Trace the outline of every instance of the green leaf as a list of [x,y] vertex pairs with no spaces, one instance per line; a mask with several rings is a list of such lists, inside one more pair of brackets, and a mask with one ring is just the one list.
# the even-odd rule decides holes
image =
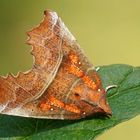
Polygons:
[[35,119],[29,118],[15,117],[3,115],[0,116],[0,139],[19,140],[55,140],[55,139],[60,140],[78,140],[76,139],[85,140],[94,139],[98,135],[102,133],[106,130],[122,122],[130,119],[140,114],[140,68],[135,68],[131,66],[125,65],[112,65],[108,66],[102,66],[99,71],[103,82],[104,87],[111,85],[117,85],[117,88],[113,88],[108,91],[107,96],[110,105],[113,112],[113,116],[111,117],[100,116],[92,118],[73,121],[63,120],[49,120]]

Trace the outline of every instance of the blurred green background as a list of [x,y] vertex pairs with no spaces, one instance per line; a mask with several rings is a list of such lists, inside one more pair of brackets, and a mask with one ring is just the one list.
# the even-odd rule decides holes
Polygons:
[[[60,0],[23,0],[25,1],[17,0],[0,0],[0,74],[5,76],[7,72],[12,72],[15,74],[19,71],[25,71],[31,68],[32,64],[32,57],[29,53],[31,47],[25,44],[27,37],[25,33],[33,27],[37,25],[42,20],[43,14],[44,9],[51,9],[57,11],[67,26],[77,39],[81,46],[84,50],[86,54],[95,66],[102,65],[106,65],[114,63],[123,63],[132,65],[136,66],[140,66],[140,4],[140,0]],[[108,131],[104,134],[98,137],[97,140],[118,140],[116,139],[132,140],[132,139],[136,140],[140,139],[140,117],[136,117],[136,118],[130,121],[121,124]]]

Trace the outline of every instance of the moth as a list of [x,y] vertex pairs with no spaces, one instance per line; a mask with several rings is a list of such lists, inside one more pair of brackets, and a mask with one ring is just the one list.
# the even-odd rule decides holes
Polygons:
[[34,58],[34,62],[33,66],[29,71],[25,72],[20,72],[15,76],[9,73],[6,77],[2,76],[0,78],[0,113],[3,114],[19,116],[28,117],[38,118],[57,119],[68,119],[73,120],[95,115],[99,113],[109,115],[107,114],[111,114],[111,110],[106,99],[106,92],[103,88],[101,80],[95,69],[84,54],[79,45],[74,37],[69,31],[60,18],[57,13],[47,9],[44,13],[44,18],[40,25],[36,27],[27,33],[29,37],[27,43],[31,45],[32,49],[31,53]]

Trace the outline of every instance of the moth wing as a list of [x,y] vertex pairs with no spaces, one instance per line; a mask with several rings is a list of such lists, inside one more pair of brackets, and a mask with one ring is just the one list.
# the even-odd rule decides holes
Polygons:
[[[0,104],[0,112],[3,114],[7,114],[19,116],[39,118],[65,119],[76,119],[81,118],[81,110],[75,106],[71,99],[69,103],[67,99],[69,97],[68,90],[70,90],[78,77],[73,76],[69,74],[65,71],[65,65],[69,65],[69,62],[67,60],[67,56],[72,52],[77,55],[82,64],[79,68],[86,72],[92,68],[93,66],[88,60],[84,54],[76,40],[55,12],[48,10],[44,12],[45,14],[44,19],[39,26],[33,29],[27,33],[29,37],[27,41],[28,44],[32,45],[32,49],[31,53],[34,57],[34,63],[32,69],[24,73],[20,72],[16,77],[10,74],[6,77],[0,77],[0,97],[1,95]],[[54,99],[56,95],[56,100],[49,98],[53,95]],[[64,104],[64,100],[66,100],[66,104]],[[92,110],[91,105],[89,108]],[[93,74],[93,80],[95,77]],[[67,80],[64,79],[67,77]],[[68,78],[72,78],[71,80]],[[43,104],[43,100],[45,101]]]

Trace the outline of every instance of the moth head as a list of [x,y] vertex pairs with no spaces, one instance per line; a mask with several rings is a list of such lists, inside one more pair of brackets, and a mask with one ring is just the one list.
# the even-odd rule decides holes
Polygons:
[[104,89],[103,88],[99,88],[96,90],[94,90],[90,88],[85,84],[80,84],[82,85],[78,85],[75,87],[75,91],[74,94],[77,104],[80,104],[81,109],[82,108],[84,115],[93,115],[97,113],[103,113],[101,114],[111,115],[112,113],[110,108],[106,99],[106,93]]

